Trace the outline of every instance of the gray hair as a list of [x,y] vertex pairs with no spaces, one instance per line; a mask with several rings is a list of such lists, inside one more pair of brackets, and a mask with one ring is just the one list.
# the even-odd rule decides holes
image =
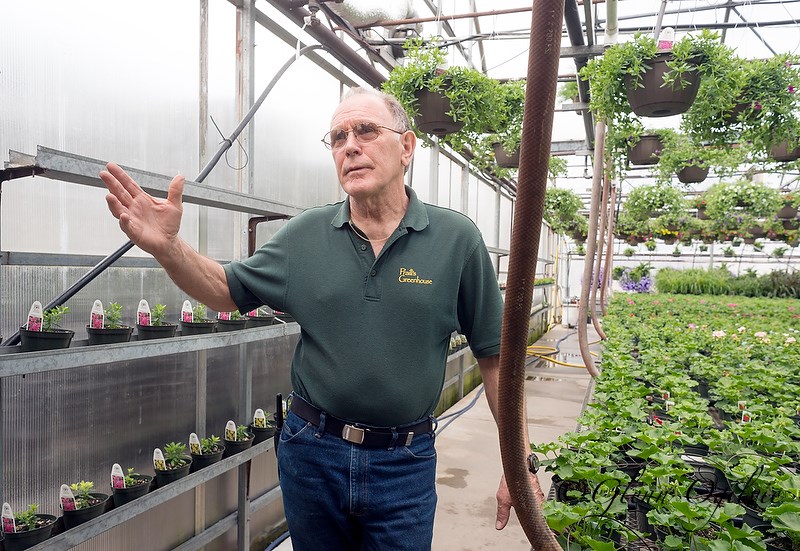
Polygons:
[[402,105],[395,97],[378,90],[372,88],[362,87],[354,87],[349,89],[342,99],[342,101],[357,95],[366,94],[376,97],[382,100],[390,113],[397,127],[396,130],[403,132],[411,130],[411,123],[408,114]]

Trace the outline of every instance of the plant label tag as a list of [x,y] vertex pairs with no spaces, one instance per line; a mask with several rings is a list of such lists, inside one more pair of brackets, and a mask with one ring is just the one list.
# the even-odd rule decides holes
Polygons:
[[60,502],[62,510],[67,511],[72,511],[76,510],[75,498],[69,486],[65,484],[63,484],[60,489]]
[[258,309],[256,309],[249,311],[247,314],[248,317],[258,317],[259,315],[259,313]]
[[750,412],[746,411],[742,411],[741,422],[743,423],[747,423],[751,422],[752,418],[752,416]]
[[218,312],[217,318],[220,320],[229,321],[231,318],[231,313],[229,312]]
[[155,470],[163,471],[167,470],[166,465],[162,451],[158,448],[155,448],[153,454],[153,464]]
[[193,318],[193,312],[191,304],[189,300],[185,300],[182,306],[181,313],[181,320],[184,322],[190,323],[194,321]]
[[253,421],[253,426],[259,428],[266,428],[266,416],[263,410],[259,408],[255,410]]
[[3,532],[8,533],[16,533],[16,527],[13,512],[9,503],[3,503],[2,508],[2,526]]
[[740,411],[744,411],[746,408],[746,401],[742,400],[740,401],[738,401],[737,406]]
[[196,433],[191,433],[189,437],[189,446],[191,454],[197,455],[201,455],[201,448],[200,441]]
[[118,463],[114,463],[112,467],[111,474],[111,484],[112,488],[117,489],[121,489],[125,488],[125,484],[124,475],[121,467]]
[[225,431],[225,439],[231,441],[236,441],[236,425],[233,420],[229,420],[226,424]]
[[665,411],[669,412],[670,411],[674,408],[675,404],[675,402],[674,401],[666,400],[665,403]]
[[41,303],[38,301],[34,301],[29,312],[26,325],[26,329],[30,331],[36,331],[41,332],[43,329],[43,312]]
[[139,325],[146,326],[151,326],[151,313],[149,305],[146,299],[142,299],[139,303],[137,310],[137,321]]
[[95,300],[92,307],[91,312],[90,322],[89,327],[97,329],[102,329],[104,326],[104,314],[103,305],[100,300]]
[[671,395],[669,391],[663,391],[662,394],[662,399],[665,400],[669,400]]
[[674,40],[674,29],[670,27],[666,27],[661,30],[658,39],[658,44],[657,46],[659,50],[671,50],[673,46]]
[[799,405],[796,409],[796,413],[799,417],[800,415],[800,407]]

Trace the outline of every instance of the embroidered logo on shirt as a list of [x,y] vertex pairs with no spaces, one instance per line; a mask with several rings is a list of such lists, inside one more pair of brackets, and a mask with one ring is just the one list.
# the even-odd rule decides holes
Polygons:
[[400,272],[399,274],[398,281],[402,283],[408,283],[428,285],[432,284],[432,279],[421,279],[413,268],[400,268]]

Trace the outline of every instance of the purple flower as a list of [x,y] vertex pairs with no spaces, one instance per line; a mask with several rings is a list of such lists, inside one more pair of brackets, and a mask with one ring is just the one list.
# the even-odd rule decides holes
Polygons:
[[794,94],[796,89],[793,85],[789,85],[788,88],[788,92]]
[[757,101],[756,100],[753,104],[753,108],[757,110],[758,110],[762,109],[762,105]]

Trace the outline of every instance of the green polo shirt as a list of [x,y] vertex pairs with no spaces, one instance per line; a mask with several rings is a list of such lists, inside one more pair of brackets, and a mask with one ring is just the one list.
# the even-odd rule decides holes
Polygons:
[[455,329],[466,336],[474,355],[479,358],[499,354],[503,304],[494,269],[479,230],[468,217],[451,210],[422,203],[411,188],[405,188],[410,201],[405,216],[376,259],[370,244],[358,237],[349,226],[349,201],[309,209],[292,219],[249,259],[224,266],[231,294],[240,311],[245,312],[263,304],[291,314],[302,327],[292,362],[291,378],[294,391],[326,412],[345,420],[379,426],[395,426],[415,421],[432,414],[443,386],[450,336]]

